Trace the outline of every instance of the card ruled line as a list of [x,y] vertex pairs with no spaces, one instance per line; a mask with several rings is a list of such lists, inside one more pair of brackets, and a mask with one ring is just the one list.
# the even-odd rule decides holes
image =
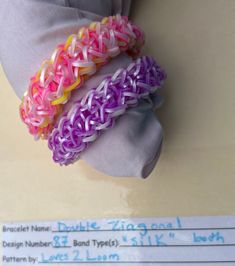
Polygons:
[[[187,245],[119,245],[118,247],[135,248],[142,248],[140,247],[146,248],[144,247],[149,248],[154,247],[161,248],[178,247],[210,247],[224,247],[222,246],[231,247],[235,247],[235,244],[203,244],[189,245],[185,244]],[[71,246],[53,246],[53,248],[62,248],[60,249],[67,248],[74,248]]]
[[50,232],[55,233],[72,233],[76,232],[80,233],[95,232],[122,232],[141,231],[187,231],[212,230],[235,230],[235,227],[218,227],[212,228],[212,227],[210,228],[165,228],[161,229],[159,228],[155,229],[149,228],[143,229],[139,228],[133,229],[122,229],[118,230],[110,229],[86,230],[67,230],[69,231],[63,230],[53,230]]
[[108,264],[106,263],[113,264],[151,264],[149,263],[156,264],[187,264],[191,263],[192,264],[213,263],[217,264],[218,263],[235,263],[235,261],[106,261],[102,262],[94,261],[88,261],[84,262],[80,261],[79,262],[73,261],[70,261],[66,262],[38,262],[41,264],[89,264]]
[[119,247],[135,248],[136,246],[136,248],[145,247],[149,248],[150,247],[166,248],[171,247],[220,247],[224,246],[229,247],[234,247],[235,245],[235,244],[199,244],[201,245],[198,244],[194,245],[120,245]]

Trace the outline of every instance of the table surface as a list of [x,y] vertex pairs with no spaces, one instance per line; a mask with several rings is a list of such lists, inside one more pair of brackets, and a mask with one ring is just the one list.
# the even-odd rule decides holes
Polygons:
[[148,0],[146,1],[135,1],[132,12],[132,19],[146,31],[146,42],[144,53],[155,56],[158,62],[167,70],[168,78],[164,88],[165,104],[157,113],[165,132],[164,146],[158,165],[148,179],[144,180],[129,178],[116,178],[100,174],[82,161],[69,167],[61,167],[53,163],[46,142],[36,142],[30,137],[18,114],[20,100],[15,96],[1,68],[0,73],[1,98],[0,129],[0,221],[59,219],[74,219],[112,217],[132,217],[211,215],[235,214],[235,195],[234,191],[235,181],[235,64],[235,0]]

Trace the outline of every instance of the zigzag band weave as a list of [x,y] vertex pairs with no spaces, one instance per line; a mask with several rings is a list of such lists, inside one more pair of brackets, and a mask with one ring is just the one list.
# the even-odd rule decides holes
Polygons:
[[48,147],[52,150],[54,161],[63,165],[67,165],[72,163],[79,159],[80,153],[86,149],[100,134],[104,130],[110,128],[114,125],[116,118],[123,114],[128,108],[138,105],[139,99],[148,97],[150,93],[154,93],[162,84],[166,77],[165,72],[156,63],[152,57],[140,57],[137,61],[132,63],[125,69],[118,69],[113,76],[109,76],[103,80],[99,86],[91,90],[80,100],[73,105],[69,112],[62,116],[50,135],[48,141]]
[[140,49],[144,42],[143,32],[138,27],[129,22],[127,17],[123,17],[117,15],[113,17],[106,17],[100,22],[92,22],[88,27],[84,27],[79,30],[78,34],[71,35],[64,44],[58,45],[50,59],[44,61],[39,71],[31,78],[28,90],[25,95],[20,106],[20,114],[23,121],[28,127],[29,131],[36,139],[40,138],[47,138],[53,127],[56,119],[61,112],[63,104],[67,102],[70,97],[70,92],[82,86],[83,82],[97,71],[100,67],[108,62],[110,58],[117,56],[121,52],[127,51],[132,55],[138,54]]

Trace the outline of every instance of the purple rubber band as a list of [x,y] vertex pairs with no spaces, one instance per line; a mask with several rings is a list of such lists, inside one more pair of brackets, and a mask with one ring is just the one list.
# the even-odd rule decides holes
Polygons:
[[77,101],[67,113],[62,116],[50,135],[48,141],[48,145],[53,153],[53,160],[61,165],[67,165],[72,163],[79,159],[79,155],[100,135],[103,130],[110,128],[114,125],[116,118],[124,114],[127,108],[133,107],[138,105],[139,99],[148,98],[149,94],[155,92],[162,84],[166,77],[166,73],[156,63],[153,58],[144,56],[131,63],[126,69],[119,69],[111,76],[106,77],[97,88],[90,90],[81,100]]

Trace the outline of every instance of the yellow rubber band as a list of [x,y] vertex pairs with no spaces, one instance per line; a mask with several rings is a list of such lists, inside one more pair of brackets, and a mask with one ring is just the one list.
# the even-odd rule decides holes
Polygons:
[[43,124],[40,125],[39,128],[43,128],[47,126],[48,126],[49,122],[49,119],[47,118],[45,118],[45,122],[44,120]]
[[71,43],[74,37],[75,36],[77,35],[73,34],[69,36],[66,41],[64,45],[64,49],[67,50]]
[[52,105],[57,105],[62,103],[67,100],[70,92],[71,91],[77,87],[81,82],[81,77],[79,76],[77,80],[72,84],[66,88],[65,87],[63,95],[60,98],[56,99],[51,102]]
[[68,99],[70,92],[65,92],[61,97],[57,99],[52,101],[51,103],[52,105],[56,105],[60,104],[64,102]]
[[106,24],[108,22],[109,18],[107,17],[106,17],[102,19],[101,24]]
[[78,76],[78,79],[71,85],[64,89],[64,92],[69,92],[76,88],[80,83],[81,82],[81,78],[82,77]]
[[85,28],[83,27],[79,30],[78,34],[78,38],[81,39],[82,39],[83,33],[84,35]]
[[97,24],[97,22],[92,22],[89,27],[91,29],[95,29]]

